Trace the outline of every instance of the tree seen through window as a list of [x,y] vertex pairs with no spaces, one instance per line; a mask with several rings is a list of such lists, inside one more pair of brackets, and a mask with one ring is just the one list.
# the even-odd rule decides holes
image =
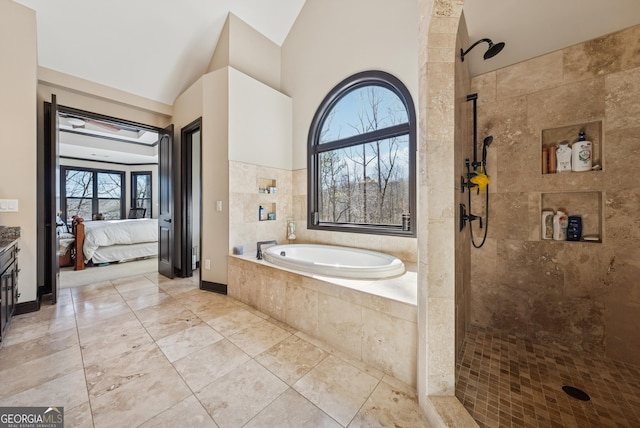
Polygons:
[[409,94],[397,80],[381,72],[370,74],[363,73],[352,81],[348,79],[327,96],[316,115],[310,137],[311,171],[316,173],[311,178],[310,219],[312,226],[325,227],[329,226],[362,227],[371,232],[402,234],[412,233],[409,220],[415,210],[415,172],[414,161],[415,145],[414,116]]

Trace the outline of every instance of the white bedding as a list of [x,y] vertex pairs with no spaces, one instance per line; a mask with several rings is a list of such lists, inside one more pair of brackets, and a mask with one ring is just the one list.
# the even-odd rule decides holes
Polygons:
[[129,219],[125,220],[113,220],[85,222],[85,239],[83,247],[84,256],[86,261],[91,260],[94,256],[95,251],[100,247],[107,247],[117,245],[123,245],[156,242],[158,241],[158,226],[157,219]]
[[158,246],[157,242],[150,242],[148,243],[143,243],[124,245],[119,245],[104,247],[99,247],[94,253],[92,259],[93,264],[96,265],[103,263],[118,262],[123,262],[138,259],[144,257],[153,257],[158,255]]

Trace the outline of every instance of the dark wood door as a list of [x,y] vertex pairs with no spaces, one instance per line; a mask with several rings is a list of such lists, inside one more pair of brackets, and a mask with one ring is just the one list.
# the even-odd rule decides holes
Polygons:
[[44,157],[44,191],[43,195],[44,205],[44,263],[45,267],[43,288],[39,294],[43,296],[50,295],[52,304],[57,303],[59,278],[59,244],[56,229],[56,219],[59,208],[58,192],[60,179],[59,175],[60,171],[58,155],[59,148],[58,129],[58,109],[56,95],[52,94],[51,103],[44,103],[44,124],[45,134]]
[[159,240],[158,247],[158,272],[164,276],[170,278],[174,278],[174,265],[173,261],[174,243],[174,225],[172,221],[174,204],[173,195],[172,168],[172,153],[173,125],[171,125],[159,133],[159,159],[158,172],[159,180],[158,184],[159,188],[159,192],[158,235]]

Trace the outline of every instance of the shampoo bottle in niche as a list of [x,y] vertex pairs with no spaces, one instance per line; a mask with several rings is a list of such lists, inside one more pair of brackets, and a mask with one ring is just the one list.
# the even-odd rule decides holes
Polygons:
[[572,150],[569,146],[567,142],[563,142],[558,145],[556,152],[557,168],[557,172],[566,172],[571,171],[571,164]]
[[266,220],[265,211],[263,206],[261,204],[259,207],[259,220],[262,221]]
[[592,166],[592,144],[590,141],[586,141],[584,131],[579,132],[579,139],[571,146],[572,158],[571,164],[572,166],[572,170],[578,172],[591,170]]
[[542,232],[542,239],[553,239],[554,226],[553,221],[554,215],[554,211],[550,210],[543,210],[542,213],[542,220],[541,224]]
[[553,218],[553,239],[555,240],[562,241],[566,240],[567,234],[568,221],[568,217],[566,213],[562,210],[558,210]]

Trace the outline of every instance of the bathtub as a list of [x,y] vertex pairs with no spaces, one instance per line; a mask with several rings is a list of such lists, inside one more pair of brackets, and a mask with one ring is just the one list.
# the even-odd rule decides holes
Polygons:
[[362,279],[382,279],[402,275],[405,271],[404,263],[397,258],[383,253],[354,248],[313,244],[288,244],[286,245],[275,245],[263,251],[263,259],[273,264],[286,268],[320,275],[345,278]]

